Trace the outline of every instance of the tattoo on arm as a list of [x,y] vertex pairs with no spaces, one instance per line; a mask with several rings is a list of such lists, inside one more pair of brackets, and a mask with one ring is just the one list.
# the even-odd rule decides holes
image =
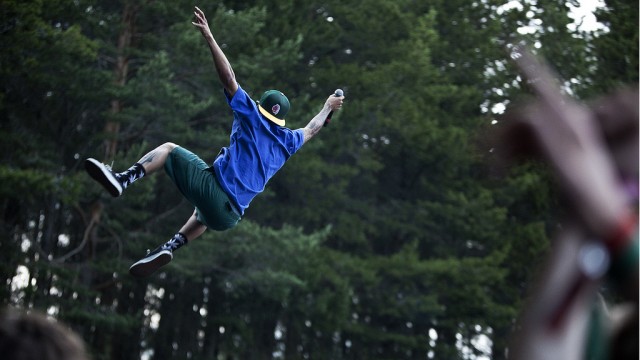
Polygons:
[[157,150],[154,149],[142,157],[139,161],[140,164],[142,165],[146,163],[150,163],[153,161],[157,154]]
[[317,134],[323,128],[325,120],[330,111],[328,108],[324,108],[304,127],[304,141],[305,143]]
[[319,132],[323,125],[323,124],[317,121],[310,123],[307,127],[314,135]]
[[304,141],[305,143],[317,134],[321,130],[323,125],[322,123],[318,121],[313,121],[315,120],[314,118],[304,129]]

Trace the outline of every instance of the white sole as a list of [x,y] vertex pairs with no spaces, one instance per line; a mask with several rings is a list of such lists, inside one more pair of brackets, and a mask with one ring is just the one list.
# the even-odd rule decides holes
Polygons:
[[129,273],[133,276],[138,277],[148,277],[156,271],[161,267],[167,264],[171,261],[173,256],[171,252],[167,250],[163,250],[151,256],[146,257],[133,264],[129,269]]
[[92,158],[85,159],[85,168],[89,175],[95,180],[99,183],[109,192],[111,196],[116,197],[120,196],[123,190],[122,186],[119,182],[109,170],[100,162]]

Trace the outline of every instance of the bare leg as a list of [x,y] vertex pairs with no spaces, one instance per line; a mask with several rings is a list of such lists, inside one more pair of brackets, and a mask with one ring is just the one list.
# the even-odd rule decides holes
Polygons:
[[85,161],[85,167],[91,177],[101,184],[115,197],[122,195],[123,191],[134,182],[149,174],[163,168],[166,161],[169,155],[178,145],[168,142],[161,145],[144,155],[139,161],[123,172],[115,173],[108,167],[94,159],[90,158]]
[[130,274],[136,277],[147,277],[172,260],[172,253],[179,248],[186,244],[186,240],[190,241],[200,236],[205,231],[207,226],[197,220],[195,211],[181,228],[179,234],[174,235],[168,242],[149,253],[143,258],[132,265],[129,270]]
[[[178,145],[168,142],[159,146],[145,155],[138,161],[144,168],[147,175],[161,169],[164,165],[168,156]],[[185,236],[190,241],[200,236],[207,228],[204,224],[198,221],[196,215],[195,211],[182,227],[179,232]]]
[[190,241],[191,241],[203,234],[207,227],[207,226],[197,220],[195,210],[194,212],[184,225],[182,227],[179,232],[183,234]]
[[168,142],[163,144],[152,150],[141,158],[141,159],[137,162],[143,166],[147,175],[157,171],[157,170],[162,169],[167,158],[171,151],[177,147],[178,145]]

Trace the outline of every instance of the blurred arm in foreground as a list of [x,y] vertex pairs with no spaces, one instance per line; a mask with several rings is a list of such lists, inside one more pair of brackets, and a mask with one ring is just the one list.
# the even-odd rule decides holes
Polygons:
[[[638,87],[622,89],[589,105],[581,104],[563,95],[547,66],[521,48],[511,53],[513,59],[536,96],[535,101],[508,111],[503,118],[498,153],[506,157],[539,156],[551,167],[566,201],[570,218],[563,222],[563,230],[557,235],[550,254],[521,317],[509,358],[519,359],[608,359],[627,358],[638,351],[638,253],[637,210],[638,188]],[[608,311],[597,295],[606,273],[626,303]]]

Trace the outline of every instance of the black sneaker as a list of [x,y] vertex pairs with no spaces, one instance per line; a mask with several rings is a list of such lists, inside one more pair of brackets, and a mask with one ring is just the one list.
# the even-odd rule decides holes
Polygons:
[[115,174],[108,165],[106,165],[92,158],[85,159],[85,168],[88,173],[91,177],[102,185],[113,197],[117,197],[121,195],[123,191],[122,183],[116,178]]
[[165,249],[161,246],[151,252],[147,249],[147,255],[143,258],[134,264],[130,267],[129,271],[132,276],[139,277],[146,277],[152,274],[156,271],[161,267],[165,265],[171,261],[173,256],[171,250]]

